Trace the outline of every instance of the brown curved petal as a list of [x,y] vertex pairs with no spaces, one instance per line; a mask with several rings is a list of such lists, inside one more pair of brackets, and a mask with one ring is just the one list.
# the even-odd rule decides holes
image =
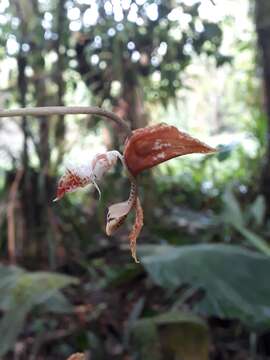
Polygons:
[[124,160],[130,172],[135,176],[144,170],[149,169],[163,162],[175,157],[193,153],[208,153],[215,152],[215,149],[192,137],[187,134],[180,131],[175,127],[163,124],[152,126],[135,130],[125,143],[124,154]]
[[108,209],[107,220],[106,229],[106,233],[109,237],[110,236],[123,224],[127,216],[131,210],[133,206],[134,205],[130,206],[127,201],[124,202],[118,203],[110,206]]
[[129,197],[127,201],[111,205],[108,209],[107,219],[106,230],[106,234],[109,236],[113,234],[124,222],[127,216],[133,208],[135,205],[135,203],[137,195],[137,187],[135,183],[132,183]]

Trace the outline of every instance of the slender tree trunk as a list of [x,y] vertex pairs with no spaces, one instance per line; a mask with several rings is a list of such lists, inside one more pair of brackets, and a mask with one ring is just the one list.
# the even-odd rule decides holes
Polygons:
[[[20,104],[22,107],[26,107],[27,82],[25,73],[25,69],[27,65],[27,61],[24,55],[19,54],[18,58],[17,59],[18,77],[19,99]],[[27,121],[25,116],[23,116],[22,119],[22,130],[24,135],[23,150],[23,166],[26,168],[28,165],[28,130]]]
[[[50,151],[49,138],[50,124],[47,117],[40,117],[38,121],[39,123],[39,158],[40,164],[38,204],[39,202],[39,224],[38,228],[39,236],[39,241],[36,240],[38,256],[42,257],[48,253],[48,247],[50,247],[50,239],[49,214],[49,180],[50,158]],[[35,86],[35,90],[37,95],[36,102],[37,106],[47,106],[47,93],[44,78],[45,73],[43,68],[38,67],[35,71],[36,75]]]
[[144,105],[143,93],[141,88],[137,85],[126,82],[128,83],[124,83],[123,90],[123,98],[127,106],[127,111],[125,117],[130,121],[130,125],[132,129],[140,128],[147,126],[148,122],[148,117]]
[[267,208],[267,212],[270,213],[270,0],[256,0],[256,24],[258,39],[259,46],[261,51],[261,58],[263,69],[264,78],[265,98],[265,109],[268,120],[267,141],[267,147],[265,159],[263,166],[262,174],[261,179],[261,190],[266,200]]
[[[31,181],[31,169],[29,166],[28,139],[29,139],[29,129],[26,117],[23,115],[21,125],[23,136],[22,164],[24,172],[23,171],[22,192],[21,194],[22,198],[22,203],[23,217],[24,229],[22,239],[23,237],[23,244],[22,248],[27,252],[30,250],[32,245],[35,240],[34,236],[35,220],[35,205],[32,200],[33,200],[33,187]],[[27,61],[25,55],[19,54],[17,58],[18,78],[19,102],[22,107],[26,107],[27,81],[25,70],[27,65]]]
[[[68,31],[66,24],[64,4],[65,6],[65,0],[58,0],[57,17],[57,31],[58,37],[56,43],[55,49],[58,57],[57,64],[57,74],[55,80],[57,84],[57,105],[62,106],[64,105],[65,83],[63,75],[65,68],[65,58],[66,54],[62,51],[65,44],[64,38],[65,34],[65,31]],[[55,163],[56,169],[61,162],[62,162],[65,151],[65,139],[66,127],[64,117],[63,115],[59,115],[57,121],[55,129],[55,140],[58,151],[58,155]]]
[[[44,257],[45,252],[44,250],[47,246],[49,226],[48,225],[48,205],[49,193],[48,178],[50,163],[49,130],[49,123],[47,118],[41,117],[38,122],[39,132],[39,140],[37,144],[37,150],[40,162],[40,170],[37,175],[30,166],[29,161],[28,140],[31,134],[28,123],[29,119],[24,117],[22,119],[22,128],[24,139],[22,158],[23,167],[25,168],[22,184],[22,192],[23,214],[26,231],[25,230],[24,256],[33,258],[40,254]],[[23,2],[19,0],[13,0],[14,11],[20,20],[20,34],[19,39],[21,44],[29,42],[31,31],[39,26],[42,34],[41,22],[36,19],[42,19],[42,14],[40,13],[38,1],[34,0]],[[43,106],[47,105],[47,91],[45,81],[45,67],[43,55],[39,43],[31,42],[31,55],[35,61],[33,62],[32,67],[34,73],[33,80],[27,80],[32,83],[35,90],[33,96],[37,106]],[[18,85],[20,93],[19,100],[22,107],[26,107],[26,94],[30,91],[25,73],[25,69],[27,65],[27,56],[22,52],[18,56],[17,60],[18,70]]]

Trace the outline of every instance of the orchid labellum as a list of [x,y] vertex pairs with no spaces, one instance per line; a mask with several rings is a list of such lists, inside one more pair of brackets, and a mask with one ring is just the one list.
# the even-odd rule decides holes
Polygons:
[[93,184],[100,194],[98,183],[108,170],[114,166],[119,158],[124,166],[131,183],[131,188],[128,200],[110,206],[108,210],[106,230],[107,235],[112,235],[124,222],[130,212],[135,208],[135,222],[129,236],[131,252],[135,262],[138,262],[136,255],[136,241],[143,225],[143,212],[138,195],[138,191],[136,178],[140,173],[172,158],[183,155],[194,153],[208,153],[215,152],[215,149],[188,135],[178,130],[176,127],[165,124],[160,124],[155,126],[138,129],[132,132],[125,142],[123,156],[117,151],[110,151],[103,154],[97,154],[90,165],[69,168],[59,181],[56,201],[63,197],[65,193],[73,191],[80,187],[84,187],[89,184]]
[[97,190],[100,197],[101,195],[100,189],[97,184],[97,181],[100,181],[106,172],[112,168],[116,164],[118,157],[123,163],[123,158],[121,154],[117,151],[109,151],[104,154],[98,154],[95,156],[90,164],[70,167],[66,169],[66,173],[60,178],[58,185],[57,192],[57,196],[53,201],[57,201],[63,197],[66,193],[75,191],[77,188],[82,187],[82,188],[90,184],[93,184]]

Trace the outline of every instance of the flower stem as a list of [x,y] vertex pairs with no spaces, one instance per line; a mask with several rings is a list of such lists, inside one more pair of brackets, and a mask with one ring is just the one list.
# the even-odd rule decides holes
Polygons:
[[129,135],[131,134],[131,130],[128,124],[124,120],[114,113],[110,111],[97,107],[87,106],[51,106],[47,107],[36,107],[30,108],[32,107],[14,109],[6,110],[0,109],[0,117],[30,116],[45,116],[58,115],[81,114],[87,114],[99,116],[104,117],[115,122],[119,126]]

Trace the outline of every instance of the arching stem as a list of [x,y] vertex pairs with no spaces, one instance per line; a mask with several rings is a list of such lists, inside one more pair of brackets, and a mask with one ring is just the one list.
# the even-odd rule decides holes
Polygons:
[[36,107],[30,108],[32,107],[13,109],[8,110],[0,109],[0,117],[5,117],[28,116],[46,116],[59,115],[82,114],[86,114],[100,116],[108,119],[114,122],[125,131],[127,135],[131,135],[131,130],[128,124],[124,120],[114,113],[110,111],[97,107],[87,106],[51,106],[47,107]]

